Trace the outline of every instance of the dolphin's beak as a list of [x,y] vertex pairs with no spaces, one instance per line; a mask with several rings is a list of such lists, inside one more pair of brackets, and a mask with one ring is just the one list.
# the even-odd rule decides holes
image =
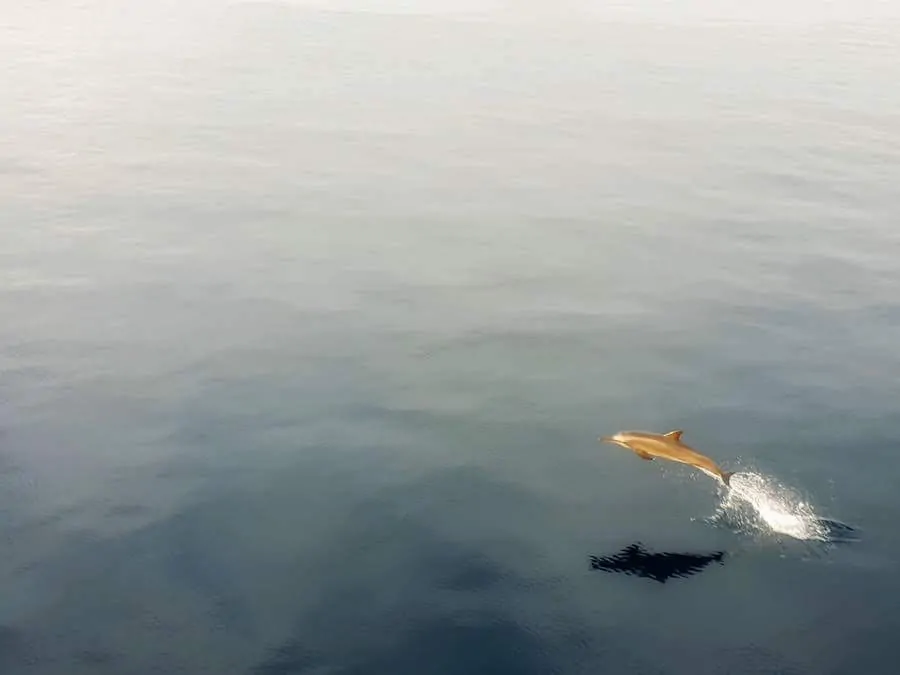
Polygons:
[[605,436],[598,439],[602,442],[605,442],[627,447],[622,441],[618,439],[613,436]]

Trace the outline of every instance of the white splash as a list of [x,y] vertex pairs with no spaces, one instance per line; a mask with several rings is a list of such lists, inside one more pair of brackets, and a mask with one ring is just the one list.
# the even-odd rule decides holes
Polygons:
[[716,517],[737,526],[741,529],[766,530],[802,540],[829,541],[828,521],[819,517],[812,508],[796,491],[781,484],[773,478],[752,472],[740,472],[733,476],[723,501],[719,507]]

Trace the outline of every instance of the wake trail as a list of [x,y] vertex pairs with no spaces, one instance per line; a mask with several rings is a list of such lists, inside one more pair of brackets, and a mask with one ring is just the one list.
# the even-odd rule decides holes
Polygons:
[[828,542],[854,539],[854,529],[838,521],[821,517],[799,492],[783,484],[773,477],[750,471],[741,471],[733,476],[713,519],[744,531],[766,531],[789,536],[795,539]]

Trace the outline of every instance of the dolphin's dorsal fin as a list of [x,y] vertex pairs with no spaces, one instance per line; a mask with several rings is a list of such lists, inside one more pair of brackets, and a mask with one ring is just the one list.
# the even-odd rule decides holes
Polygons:
[[681,430],[673,430],[663,435],[676,443],[680,442],[681,437],[684,431]]

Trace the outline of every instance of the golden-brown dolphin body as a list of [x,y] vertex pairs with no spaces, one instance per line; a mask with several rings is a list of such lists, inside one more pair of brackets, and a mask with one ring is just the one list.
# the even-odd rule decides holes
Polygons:
[[601,441],[616,444],[631,450],[638,456],[646,460],[651,460],[659,458],[690,465],[728,485],[731,477],[735,472],[725,472],[711,459],[688,446],[681,441],[682,430],[674,430],[664,434],[639,431],[621,431],[612,436],[602,437]]

